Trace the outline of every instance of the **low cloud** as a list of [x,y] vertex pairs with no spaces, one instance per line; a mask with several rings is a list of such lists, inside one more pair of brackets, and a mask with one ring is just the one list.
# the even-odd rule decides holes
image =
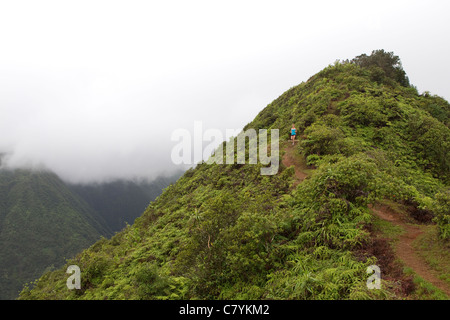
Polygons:
[[448,84],[450,46],[444,41],[449,24],[446,14],[450,5],[441,1],[430,1],[425,9],[422,2],[412,1],[387,2],[377,6],[376,18],[367,19],[373,7],[356,1],[309,3],[294,1],[267,2],[261,1],[229,2],[225,5],[202,1],[149,2],[79,1],[74,5],[59,1],[15,1],[0,3],[0,147],[0,151],[9,154],[2,162],[10,167],[44,167],[54,171],[66,180],[84,182],[118,178],[141,177],[151,178],[163,172],[171,172],[180,168],[172,163],[170,156],[174,142],[170,140],[172,132],[180,127],[192,131],[195,121],[202,121],[205,129],[241,129],[267,105],[289,88],[300,83],[338,59],[349,59],[376,49],[385,49],[399,55],[411,81],[421,91],[425,90],[449,98]]

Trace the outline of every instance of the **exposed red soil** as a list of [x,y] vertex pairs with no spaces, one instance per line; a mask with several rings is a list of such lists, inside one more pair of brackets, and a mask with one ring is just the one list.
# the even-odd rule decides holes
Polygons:
[[[285,150],[285,153],[282,160],[283,165],[287,167],[294,166],[295,173],[295,177],[294,186],[295,186],[304,180],[307,176],[307,175],[303,170],[303,166],[300,162],[298,158],[294,154],[295,151],[294,146],[291,141],[289,141]],[[298,144],[298,141],[294,142]]]
[[[446,283],[437,277],[436,272],[429,267],[425,260],[418,255],[413,247],[413,243],[423,232],[420,226],[405,222],[400,216],[391,210],[388,206],[382,205],[371,206],[372,212],[382,219],[401,227],[405,232],[399,238],[393,251],[389,245],[387,239],[375,238],[360,252],[361,256],[369,254],[377,257],[380,268],[384,270],[383,274],[392,279],[400,280],[402,293],[408,295],[414,288],[411,277],[405,276],[402,271],[402,267],[396,262],[396,257],[423,279],[432,284],[450,296],[450,289]],[[302,182],[308,176],[304,170],[306,165],[300,161],[299,157],[295,155],[295,149],[293,144],[289,140],[281,163],[287,167],[294,166],[295,174],[294,186]]]
[[395,253],[400,260],[408,267],[414,270],[415,273],[428,282],[429,282],[450,296],[450,289],[445,282],[438,278],[437,273],[429,267],[425,260],[418,255],[414,249],[413,243],[423,232],[420,226],[405,222],[400,216],[391,210],[388,206],[383,205],[379,205],[371,208],[373,213],[382,219],[401,227],[405,232],[400,236],[395,246]]
[[396,255],[389,243],[389,239],[383,238],[374,233],[373,230],[368,230],[371,232],[372,236],[368,242],[363,245],[359,250],[355,250],[354,254],[359,260],[364,261],[368,258],[374,256],[377,258],[376,266],[379,266],[382,271],[382,278],[397,284],[397,287],[392,288],[397,294],[406,297],[413,292],[415,287],[414,285],[412,276],[405,275],[403,272],[403,268],[397,259]]

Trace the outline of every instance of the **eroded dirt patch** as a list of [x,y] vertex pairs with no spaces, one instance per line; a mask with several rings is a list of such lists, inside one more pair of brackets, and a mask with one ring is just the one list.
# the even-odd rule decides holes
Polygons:
[[379,206],[370,207],[373,213],[380,218],[401,227],[404,231],[404,233],[400,235],[395,245],[395,255],[408,267],[414,270],[415,273],[428,282],[432,283],[436,287],[443,291],[448,295],[450,295],[450,289],[445,282],[438,278],[437,273],[432,269],[429,266],[424,259],[419,256],[414,249],[413,243],[423,232],[422,228],[418,225],[413,224],[406,222],[396,213],[387,206],[383,205],[377,205]]

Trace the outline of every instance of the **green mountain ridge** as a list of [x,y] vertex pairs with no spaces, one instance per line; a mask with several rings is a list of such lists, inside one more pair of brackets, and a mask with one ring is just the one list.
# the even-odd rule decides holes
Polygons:
[[23,169],[9,170],[1,169],[0,175],[0,275],[1,299],[10,299],[16,296],[26,282],[36,278],[47,268],[54,266],[60,266],[65,262],[65,258],[72,257],[82,249],[89,246],[103,236],[112,236],[112,232],[101,217],[94,211],[80,198],[74,195],[57,175],[48,171],[32,171]]
[[154,200],[162,191],[166,187],[177,180],[182,173],[181,172],[168,176],[160,176],[150,181],[115,180],[106,182],[85,184],[67,184],[69,188],[77,194],[93,209],[105,220],[107,226],[114,232],[120,231],[128,224],[132,224],[137,217],[143,212],[150,202]]
[[[288,151],[305,166],[307,179],[295,183],[295,167],[281,164],[278,174],[266,177],[260,174],[261,164],[200,164],[189,170],[154,201],[135,222],[108,240],[102,239],[72,259],[61,269],[45,273],[34,285],[23,290],[19,299],[404,299],[411,295],[411,285],[400,269],[391,268],[384,258],[389,246],[375,251],[374,227],[376,220],[370,209],[372,205],[382,202],[406,208],[410,218],[432,226],[438,236],[436,244],[447,250],[450,236],[450,156],[449,103],[442,98],[428,93],[420,94],[409,82],[398,57],[381,50],[372,53],[330,65],[306,81],[288,90],[262,110],[244,129],[280,129],[280,164]],[[367,286],[367,267],[378,264],[382,271],[382,289],[370,290]],[[81,290],[68,290],[66,267],[73,264],[81,269]],[[288,141],[291,124],[296,125],[299,132],[297,144],[292,147]]]
[[119,180],[112,182],[93,183],[80,185],[71,184],[62,180],[53,172],[46,170],[15,169],[15,170],[0,169],[0,299],[15,299],[25,284],[37,278],[46,270],[58,268],[64,264],[67,258],[71,258],[103,237],[108,238],[125,226],[127,222],[131,223],[140,215],[147,205],[161,193],[163,188],[170,184],[179,174],[172,177],[160,177],[152,181],[131,181]]

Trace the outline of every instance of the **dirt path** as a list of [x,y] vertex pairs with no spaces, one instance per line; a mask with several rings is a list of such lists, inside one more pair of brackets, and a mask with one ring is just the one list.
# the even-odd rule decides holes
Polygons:
[[[419,225],[416,225],[403,221],[401,217],[390,209],[388,206],[382,205],[371,207],[372,212],[382,219],[401,227],[405,232],[399,236],[397,243],[395,245],[395,254],[406,266],[411,268],[419,276],[441,290],[449,296],[450,296],[450,289],[445,282],[438,278],[437,272],[430,268],[424,259],[419,256],[414,249],[413,243],[423,232]],[[290,142],[288,142],[285,148],[285,153],[282,159],[282,163],[287,167],[294,166],[295,174],[294,186],[295,186],[302,182],[308,176],[305,170],[307,167],[300,157],[295,155],[295,146]]]
[[295,173],[295,177],[294,186],[295,186],[304,180],[307,176],[307,174],[303,171],[306,167],[306,165],[299,160],[299,157],[294,156],[295,149],[295,145],[294,145],[289,141],[286,146],[285,151],[286,151],[282,159],[282,163],[287,167],[294,166]]
[[423,233],[420,226],[404,222],[398,215],[393,212],[386,206],[376,206],[371,208],[375,215],[400,227],[405,231],[401,236],[400,234],[398,241],[395,246],[395,252],[399,259],[402,260],[405,265],[413,269],[415,273],[428,282],[429,282],[450,296],[450,289],[445,282],[439,279],[436,272],[430,268],[426,262],[417,254],[412,245],[415,239]]

